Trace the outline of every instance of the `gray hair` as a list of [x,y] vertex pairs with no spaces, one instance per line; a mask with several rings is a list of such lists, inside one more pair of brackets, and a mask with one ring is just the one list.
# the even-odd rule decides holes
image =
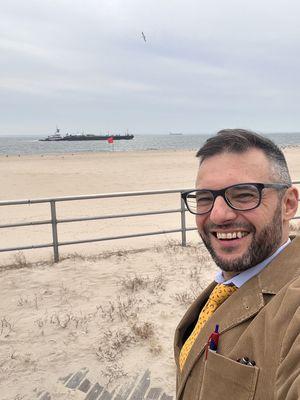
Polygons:
[[225,129],[220,131],[214,136],[206,140],[203,146],[198,151],[196,155],[200,160],[200,165],[206,159],[215,155],[226,152],[233,153],[243,153],[254,148],[262,150],[270,162],[274,179],[281,183],[291,186],[292,183],[286,160],[284,155],[280,148],[271,140],[263,136],[251,131],[243,129]]

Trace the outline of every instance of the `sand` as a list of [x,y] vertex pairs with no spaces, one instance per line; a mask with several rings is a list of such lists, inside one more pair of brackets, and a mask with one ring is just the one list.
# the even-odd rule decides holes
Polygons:
[[[213,279],[216,269],[194,232],[188,232],[188,247],[180,247],[180,234],[164,235],[65,247],[61,249],[61,261],[57,264],[51,263],[52,253],[49,249],[0,254],[1,273],[0,318],[0,398],[4,400],[36,399],[44,390],[50,394],[52,399],[85,399],[85,394],[77,389],[67,389],[59,379],[82,368],[89,368],[87,376],[92,382],[107,386],[110,391],[147,369],[151,370],[151,385],[162,387],[167,394],[174,395],[175,385],[175,369],[173,361],[173,335],[175,327],[190,303],[206,284]],[[192,151],[146,151],[144,152],[0,157],[1,200],[13,200],[104,193],[166,189],[193,188],[197,162]],[[59,239],[64,240],[158,230],[171,229],[180,225],[180,214],[168,214],[163,216],[140,217],[117,220],[104,220],[90,223],[59,225]],[[58,218],[174,208],[180,204],[178,195],[144,196],[134,201],[126,199],[65,203],[58,206]],[[1,229],[1,248],[18,245],[51,242],[50,226],[39,226],[35,228]],[[1,224],[49,218],[49,208],[44,205],[0,207]],[[285,151],[293,180],[300,180],[300,160],[298,148],[286,148]],[[188,226],[194,226],[193,218],[188,218]]]
[[[120,192],[189,188],[194,186],[194,179],[197,162],[193,151],[146,151],[144,152],[116,153],[98,153],[38,156],[0,157],[1,176],[0,181],[2,200],[26,199]],[[171,229],[180,228],[180,214],[169,214],[159,217],[151,216],[128,219],[111,219],[94,222],[63,224],[58,227],[60,241],[87,239],[126,234]],[[180,199],[178,195],[150,196],[127,198],[85,201],[57,204],[57,218],[103,215],[171,209],[180,207]],[[1,242],[0,247],[15,247],[17,243],[24,246],[51,242],[51,225],[13,229],[5,229],[5,240]],[[7,207],[0,207],[0,216],[2,224],[32,220],[50,220],[50,208],[48,204]],[[104,242],[93,245],[82,245],[74,247],[61,248],[62,254],[78,251],[88,254],[110,249],[134,247],[138,246],[142,247],[151,243],[159,244],[165,238],[161,236],[126,240],[117,242]],[[52,252],[47,249],[39,252],[26,251],[26,256],[29,260],[38,258],[38,254],[42,254],[44,258],[52,256]],[[7,256],[2,253],[0,257],[7,260]],[[178,234],[170,238],[179,238]]]

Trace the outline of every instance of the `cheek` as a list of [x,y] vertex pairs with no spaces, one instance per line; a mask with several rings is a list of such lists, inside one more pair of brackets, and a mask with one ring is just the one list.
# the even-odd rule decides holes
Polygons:
[[203,229],[205,221],[206,218],[202,216],[197,215],[196,217],[195,215],[196,226],[197,224],[198,231],[203,231]]
[[269,224],[273,221],[275,213],[275,210],[270,210],[270,208],[262,206],[256,209],[248,211],[244,215],[245,220],[250,224],[254,226],[258,231],[262,229],[264,226]]

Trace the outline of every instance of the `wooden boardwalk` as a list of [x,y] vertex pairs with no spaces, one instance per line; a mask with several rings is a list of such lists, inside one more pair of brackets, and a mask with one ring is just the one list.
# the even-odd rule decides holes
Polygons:
[[[163,388],[151,386],[151,375],[150,370],[147,370],[140,376],[130,379],[124,384],[118,388],[111,391],[97,382],[92,382],[86,377],[89,371],[86,367],[65,377],[59,379],[59,381],[65,388],[80,392],[83,400],[173,400],[173,397],[164,392]],[[55,400],[48,391],[43,391],[38,394],[38,400]]]

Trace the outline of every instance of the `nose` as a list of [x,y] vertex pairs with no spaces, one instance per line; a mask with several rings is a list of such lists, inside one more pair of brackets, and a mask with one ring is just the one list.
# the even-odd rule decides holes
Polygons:
[[237,212],[233,209],[226,203],[225,199],[220,196],[217,196],[215,200],[214,205],[210,213],[210,220],[214,223],[220,225],[222,225],[226,223],[231,222],[237,217]]

